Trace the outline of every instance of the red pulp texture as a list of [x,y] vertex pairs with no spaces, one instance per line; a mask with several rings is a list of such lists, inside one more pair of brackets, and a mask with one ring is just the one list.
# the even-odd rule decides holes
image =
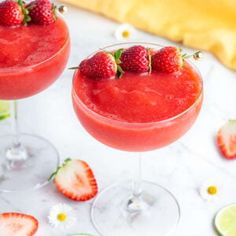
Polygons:
[[120,79],[114,80],[95,80],[83,77],[78,70],[74,75],[73,94],[73,102],[75,111],[81,122],[88,132],[98,140],[105,144],[118,149],[129,151],[146,151],[162,147],[174,141],[183,135],[191,126],[195,120],[200,110],[202,102],[202,84],[201,77],[191,65],[186,62],[183,68],[177,73],[170,74],[164,73],[154,73],[145,75],[126,73]]
[[47,88],[50,85],[57,79],[64,69],[68,59],[70,50],[69,32],[65,22],[59,17],[55,23],[45,26],[31,24],[26,27],[25,26],[15,27],[6,27],[0,26],[0,99],[11,100],[25,98],[36,94]]

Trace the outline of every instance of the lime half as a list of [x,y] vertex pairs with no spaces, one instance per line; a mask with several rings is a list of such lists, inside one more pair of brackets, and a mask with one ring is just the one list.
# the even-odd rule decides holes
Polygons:
[[217,214],[215,218],[215,226],[218,232],[221,236],[236,236],[236,204],[232,204],[232,205],[227,206],[220,210]]
[[8,101],[0,101],[0,121],[9,117],[10,115],[10,102]]

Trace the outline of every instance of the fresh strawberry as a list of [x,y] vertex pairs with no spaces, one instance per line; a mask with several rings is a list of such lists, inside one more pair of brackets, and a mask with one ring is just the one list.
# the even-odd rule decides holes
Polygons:
[[3,236],[33,236],[36,232],[38,228],[38,221],[32,216],[24,214],[18,213],[3,213],[1,214],[0,215],[0,235]]
[[31,19],[31,22],[41,25],[48,25],[54,23],[56,19],[55,10],[55,6],[49,1],[51,0],[34,0],[34,1],[30,3],[27,6],[28,11],[29,9],[29,15]]
[[52,174],[52,176],[48,179],[50,179],[54,178],[54,182],[59,192],[60,192],[66,197],[73,200],[78,201],[85,201],[89,200],[94,197],[95,197],[98,191],[98,187],[94,175],[92,171],[87,163],[81,160],[76,160],[66,159],[62,166],[58,168],[56,172]]
[[225,158],[230,160],[235,159],[236,159],[236,120],[230,120],[218,131],[217,138],[217,144],[219,149]]
[[[90,66],[88,63],[88,59],[83,60],[81,63],[80,62],[79,69],[81,74],[88,77],[92,77],[93,75],[92,67],[91,69]],[[77,69],[77,67],[74,68]]]
[[152,57],[152,69],[153,71],[171,73],[176,72],[180,70],[183,65],[183,57],[181,54],[180,49],[177,48],[172,46],[167,46],[169,47],[165,47],[157,51]]
[[81,62],[79,68],[82,75],[96,79],[109,79],[113,77],[115,77],[117,70],[117,66],[114,58],[111,54],[104,52],[99,52],[92,56],[92,57]]
[[149,64],[148,51],[145,47],[138,45],[137,46],[133,46],[129,48],[124,50],[121,55],[120,60],[120,66],[124,72],[125,71],[139,73],[149,72]]
[[24,15],[21,7],[16,1],[12,0],[7,0],[0,3],[0,24],[6,26],[18,26],[22,24],[24,20]]

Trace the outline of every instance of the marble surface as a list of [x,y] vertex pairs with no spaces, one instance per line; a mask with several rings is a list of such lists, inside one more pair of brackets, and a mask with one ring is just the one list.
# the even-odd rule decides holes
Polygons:
[[[225,68],[211,54],[205,53],[203,58],[197,65],[203,76],[205,97],[201,113],[197,121],[189,132],[177,142],[165,148],[144,154],[143,167],[143,178],[147,180],[157,182],[172,191],[179,200],[182,214],[180,223],[173,235],[178,236],[214,236],[215,234],[212,224],[213,217],[218,210],[225,205],[236,201],[236,190],[235,186],[236,172],[236,161],[225,161],[218,152],[215,146],[215,135],[218,129],[227,119],[236,117],[236,73]],[[44,92],[28,99],[19,102],[19,116],[21,130],[45,137],[55,144],[60,154],[61,160],[67,157],[84,159],[90,164],[96,174],[100,189],[104,188],[118,180],[128,178],[136,165],[136,160],[124,152],[113,150],[101,144],[88,135],[79,123],[72,109],[70,93],[73,71],[65,70],[60,79],[52,86]],[[12,194],[8,193],[0,194],[0,211],[17,211],[32,214],[40,220],[40,226],[37,236],[68,236],[73,233],[85,232],[98,235],[92,225],[90,219],[90,207],[92,202],[80,203],[68,201],[58,194],[54,186],[51,184],[39,190],[32,192]],[[98,48],[116,42],[113,34],[119,24],[85,11],[69,7],[66,19],[70,27],[72,42],[72,51],[68,66],[73,66],[79,64],[80,60]],[[76,225],[65,233],[52,229],[47,222],[47,215],[51,206],[60,202],[69,204],[76,210],[78,221]],[[206,202],[199,195],[198,191],[204,182],[210,180],[214,181],[221,187],[218,199],[212,202]],[[134,40],[149,42],[157,42],[164,45],[174,44],[162,38],[138,31],[134,35]],[[0,123],[0,134],[9,132],[9,120]],[[187,53],[193,51],[186,48]]]

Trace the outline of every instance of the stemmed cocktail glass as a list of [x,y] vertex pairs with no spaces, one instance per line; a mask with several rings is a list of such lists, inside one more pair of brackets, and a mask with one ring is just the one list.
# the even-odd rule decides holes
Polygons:
[[[198,78],[200,90],[193,103],[183,111],[172,117],[154,122],[146,122],[134,123],[125,121],[117,120],[112,117],[104,116],[91,109],[83,100],[77,89],[80,85],[79,76],[79,70],[75,71],[73,84],[72,95],[74,109],[83,127],[96,139],[104,144],[117,149],[136,153],[139,161],[139,173],[133,182],[128,181],[114,184],[102,191],[93,204],[91,214],[93,222],[98,232],[104,236],[116,236],[127,235],[131,236],[156,235],[164,236],[172,232],[179,220],[180,216],[180,209],[177,201],[173,194],[164,187],[152,182],[145,181],[140,179],[141,163],[140,155],[145,155],[144,151],[154,150],[168,145],[178,139],[188,131],[195,121],[201,108],[203,97],[201,76],[194,66],[188,62],[191,66],[195,74]],[[125,43],[121,44],[116,44],[105,48],[102,50],[113,52],[118,49],[125,48],[138,44],[149,48],[160,49],[160,45],[147,43]]]
[[[17,121],[18,116],[17,111],[17,100],[32,96],[46,89],[60,76],[64,69],[68,60],[70,49],[70,41],[68,27],[60,15],[54,24],[44,26],[31,24],[27,26],[11,27],[0,26],[0,31],[2,43],[0,44],[0,48],[2,55],[6,52],[14,63],[5,66],[0,68],[0,100],[11,100],[13,109],[12,117],[14,121],[14,127],[15,133],[12,135],[5,135],[0,137],[0,191],[10,192],[13,191],[20,191],[38,188],[48,183],[48,178],[58,165],[59,161],[59,156],[57,151],[51,143],[45,139],[34,135],[19,132]],[[16,48],[16,46],[23,37],[26,41]],[[14,57],[18,60],[14,62]],[[49,57],[44,56],[50,54]]]

